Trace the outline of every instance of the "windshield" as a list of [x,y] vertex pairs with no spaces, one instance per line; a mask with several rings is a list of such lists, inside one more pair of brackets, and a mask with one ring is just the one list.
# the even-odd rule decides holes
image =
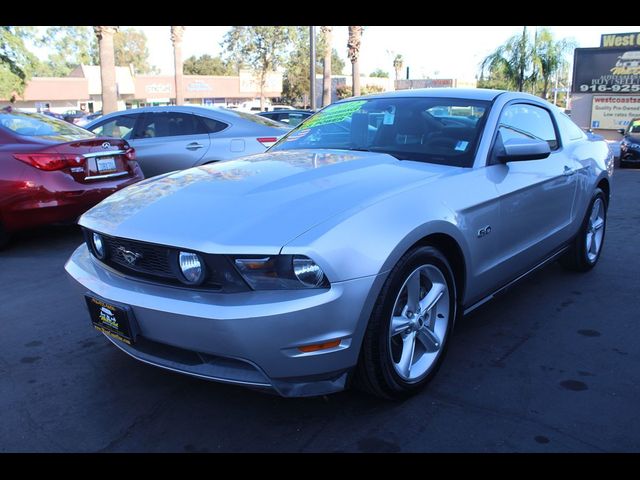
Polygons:
[[628,133],[632,133],[636,134],[640,133],[640,119],[635,119],[631,121],[628,129]]
[[457,166],[472,166],[477,143],[481,135],[490,104],[485,101],[445,98],[416,97],[412,98],[379,98],[355,100],[329,106],[303,122],[275,145],[270,150],[311,149],[329,149],[362,150],[387,153],[401,160],[413,160]]
[[4,127],[19,135],[32,137],[71,136],[79,139],[86,138],[91,138],[95,136],[88,131],[66,122],[47,115],[14,111],[10,113],[4,112],[0,112],[0,126]]

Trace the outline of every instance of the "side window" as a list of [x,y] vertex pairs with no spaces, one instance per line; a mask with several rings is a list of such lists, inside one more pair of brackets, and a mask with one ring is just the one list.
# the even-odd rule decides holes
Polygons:
[[503,131],[503,140],[510,138],[504,134],[513,135],[515,131],[519,134],[548,142],[551,150],[558,150],[559,144],[554,127],[549,113],[545,109],[535,106],[527,104],[514,104],[505,108],[502,114],[500,123],[501,131]]
[[91,128],[90,131],[99,136],[108,136],[118,138],[130,139],[136,122],[140,114],[132,114],[130,115],[123,115],[106,120]]
[[157,113],[148,113],[140,124],[135,136],[137,138],[150,138],[174,136],[182,136],[207,133],[204,124],[193,115],[187,113],[175,112],[159,112]]
[[569,117],[562,113],[557,113],[556,118],[559,128],[563,134],[564,137],[570,140],[578,140],[583,139],[587,136],[585,134]]
[[205,131],[208,133],[216,133],[221,131],[227,128],[229,124],[207,117],[199,117],[198,115],[197,119],[201,121],[204,125]]

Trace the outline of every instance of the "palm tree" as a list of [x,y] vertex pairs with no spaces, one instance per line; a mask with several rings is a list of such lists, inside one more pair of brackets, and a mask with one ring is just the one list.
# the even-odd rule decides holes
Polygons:
[[328,106],[331,102],[331,71],[332,67],[331,63],[332,57],[332,26],[321,26],[321,31],[323,35],[325,51],[324,49],[323,70],[323,89],[322,106]]
[[394,59],[393,62],[393,67],[395,71],[395,80],[398,81],[403,67],[404,61],[403,57],[401,54],[397,54]]
[[509,88],[514,88],[521,92],[524,90],[525,83],[532,79],[527,76],[528,66],[532,64],[533,50],[528,39],[525,26],[521,35],[516,35],[507,40],[507,42],[499,47],[491,54],[484,59],[481,65],[482,73],[487,67],[491,74],[499,74],[506,82]]
[[183,34],[185,27],[183,26],[171,26],[171,40],[173,45],[174,51],[175,81],[176,101],[176,105],[184,105],[183,86],[183,76],[182,45]]
[[352,88],[353,96],[360,96],[360,85],[359,62],[358,63],[361,43],[361,38],[364,28],[361,26],[348,26],[348,55],[352,65]]
[[118,110],[117,103],[117,92],[115,62],[114,43],[114,35],[118,28],[117,26],[94,26],[94,31],[97,37],[99,45],[100,70],[101,76],[102,100],[102,110],[103,114],[114,112]]
[[534,61],[536,65],[536,69],[543,82],[542,95],[544,99],[548,98],[549,89],[552,76],[558,73],[564,61],[564,58],[568,51],[576,47],[575,42],[565,39],[557,41],[553,38],[553,35],[549,29],[545,28],[537,33],[534,51]]

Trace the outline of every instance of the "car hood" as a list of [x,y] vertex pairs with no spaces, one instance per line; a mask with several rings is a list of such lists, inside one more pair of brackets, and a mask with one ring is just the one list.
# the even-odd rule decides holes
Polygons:
[[114,194],[82,216],[80,225],[109,235],[192,249],[208,253],[277,253],[286,243],[330,217],[349,209],[361,209],[424,181],[458,170],[452,167],[407,161],[400,161],[387,154],[330,150],[298,150],[268,153],[202,166],[149,179]]

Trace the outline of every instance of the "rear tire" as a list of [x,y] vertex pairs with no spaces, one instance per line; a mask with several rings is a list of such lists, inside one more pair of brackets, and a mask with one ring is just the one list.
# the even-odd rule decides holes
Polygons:
[[600,256],[604,242],[606,226],[607,210],[607,203],[605,195],[601,189],[596,188],[586,213],[580,230],[573,242],[568,252],[560,259],[560,263],[567,269],[580,272],[585,272],[591,270],[596,264]]
[[355,379],[356,386],[366,392],[385,399],[401,399],[417,393],[435,376],[444,358],[452,328],[457,314],[457,294],[453,272],[445,256],[434,247],[425,246],[412,249],[403,256],[390,273],[377,299],[364,337]]

